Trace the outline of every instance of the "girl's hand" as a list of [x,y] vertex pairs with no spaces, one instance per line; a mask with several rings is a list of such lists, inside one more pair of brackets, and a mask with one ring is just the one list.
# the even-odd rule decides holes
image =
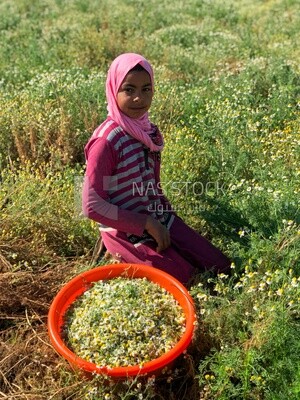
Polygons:
[[158,221],[152,217],[148,215],[146,222],[145,228],[148,233],[154,238],[158,245],[156,250],[158,253],[167,248],[171,245],[170,233],[169,232],[167,228]]

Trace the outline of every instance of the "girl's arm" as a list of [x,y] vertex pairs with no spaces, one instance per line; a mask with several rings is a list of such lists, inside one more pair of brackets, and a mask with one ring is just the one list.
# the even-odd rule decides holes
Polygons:
[[170,235],[168,230],[159,222],[150,216],[119,208],[118,206],[114,205],[109,202],[108,188],[117,161],[117,154],[107,141],[103,139],[96,139],[86,154],[87,160],[87,166],[83,188],[82,198],[83,210],[84,215],[97,222],[120,231],[141,236],[145,230],[154,238],[157,243],[157,251],[159,252],[170,246]]
[[98,138],[94,142],[89,148],[86,155],[87,159],[87,165],[82,194],[82,206],[84,215],[90,219],[114,229],[139,236],[142,235],[146,225],[147,215],[138,213],[131,211],[122,209],[114,205],[109,202],[108,188],[117,160],[117,155],[109,142],[104,139]]
[[148,233],[154,238],[157,243],[157,246],[156,250],[158,253],[167,248],[171,245],[171,241],[170,234],[169,230],[157,220],[150,216],[148,216],[146,222],[145,228]]

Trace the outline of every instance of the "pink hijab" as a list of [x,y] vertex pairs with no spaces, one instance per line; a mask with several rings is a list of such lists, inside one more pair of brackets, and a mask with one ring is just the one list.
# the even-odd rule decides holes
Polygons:
[[142,143],[152,151],[161,151],[163,147],[163,138],[156,126],[151,123],[148,117],[148,112],[138,119],[131,118],[122,113],[118,107],[116,98],[119,89],[127,73],[138,64],[139,64],[149,73],[151,80],[153,91],[154,89],[154,81],[152,68],[149,62],[142,56],[134,53],[125,53],[117,57],[112,63],[109,69],[106,82],[106,91],[108,115],[124,129],[128,133]]

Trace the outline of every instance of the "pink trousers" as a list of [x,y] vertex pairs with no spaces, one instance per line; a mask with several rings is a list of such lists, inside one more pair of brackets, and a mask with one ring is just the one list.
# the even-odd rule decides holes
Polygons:
[[187,284],[194,275],[200,272],[211,271],[215,273],[228,273],[230,269],[230,260],[218,249],[207,240],[183,222],[179,217],[176,216],[170,228],[171,246],[160,253],[156,252],[157,243],[153,240],[149,240],[145,242],[133,244],[128,238],[126,234],[121,232],[101,232],[103,241],[108,251],[113,255],[119,258],[122,262],[127,263],[146,264],[160,269],[168,273],[178,279],[182,284]]

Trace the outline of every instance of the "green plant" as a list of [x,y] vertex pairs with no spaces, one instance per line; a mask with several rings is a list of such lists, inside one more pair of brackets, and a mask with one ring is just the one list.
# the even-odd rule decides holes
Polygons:
[[80,216],[81,210],[77,192],[81,190],[80,181],[82,181],[82,169],[69,167],[62,170],[55,170],[51,165],[26,162],[20,168],[16,166],[1,170],[1,186],[0,201],[1,207],[0,240],[5,251],[6,257],[10,262],[14,269],[35,270],[56,255],[62,257],[73,256],[80,256],[89,250],[97,231],[89,222]]

